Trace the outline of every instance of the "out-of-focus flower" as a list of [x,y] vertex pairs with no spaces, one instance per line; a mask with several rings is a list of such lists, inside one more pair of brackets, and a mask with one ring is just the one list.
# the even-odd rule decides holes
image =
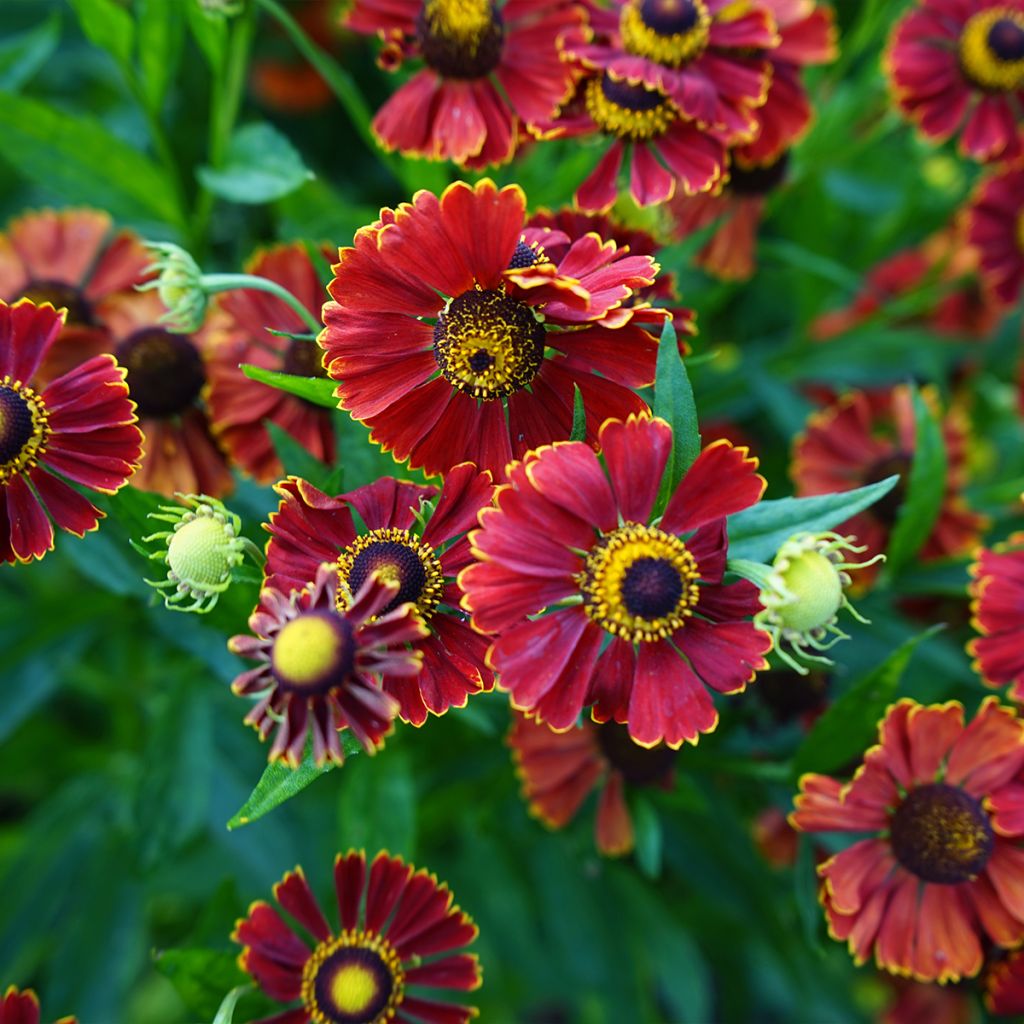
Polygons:
[[673,440],[669,424],[646,415],[605,421],[598,440],[605,469],[590,446],[577,442],[545,446],[509,467],[508,484],[497,491],[495,508],[480,512],[481,528],[469,536],[476,562],[458,577],[476,628],[499,635],[487,657],[516,708],[562,732],[573,727],[583,707],[593,705],[593,719],[628,724],[630,738],[644,746],[692,744],[717,725],[718,717],[709,690],[737,693],[763,668],[771,640],[747,619],[760,608],[756,587],[746,581],[723,585],[727,548],[725,516],[756,503],[765,486],[746,450],[720,441],[705,449],[688,470],[655,525],[652,513]]
[[1020,152],[1021,110],[1024,103],[1024,2],[1020,0],[918,0],[914,8],[902,17],[893,30],[884,63],[901,113],[916,123],[925,137],[941,143],[959,134],[959,151],[975,160],[986,161],[1010,157]]
[[790,825],[784,812],[775,806],[763,809],[754,819],[751,825],[751,833],[754,844],[763,859],[771,866],[777,868],[790,868],[796,863],[799,845],[799,833]]
[[[0,1000],[0,1024],[40,1024],[40,1008],[38,999],[34,991],[30,989],[19,991],[15,986],[10,985]],[[70,1016],[59,1019],[55,1024],[77,1024],[77,1018]]]
[[653,285],[658,268],[649,256],[633,256],[589,233],[573,243],[557,264],[524,242],[525,196],[517,186],[498,189],[486,178],[475,186],[455,182],[440,198],[420,190],[411,204],[384,210],[380,221],[357,232],[354,248],[341,249],[320,339],[329,375],[339,382],[340,405],[372,429],[371,437],[396,458],[433,476],[467,460],[500,478],[507,463],[533,447],[570,436],[575,385],[580,389],[587,415],[587,438],[593,442],[602,419],[647,409],[633,389],[653,383],[659,331],[669,312],[633,300],[636,292]]
[[11,306],[0,300],[0,562],[26,562],[43,557],[54,545],[54,525],[79,537],[96,528],[104,514],[64,480],[107,494],[117,492],[138,468],[142,440],[123,371],[108,354],[93,357],[37,390],[33,385],[36,372],[57,338],[65,318],[48,303],[38,306],[26,299]]
[[304,480],[292,477],[275,488],[282,499],[267,528],[271,538],[267,546],[267,585],[284,592],[305,587],[323,562],[335,563],[347,589],[339,589],[339,596],[358,590],[366,576],[377,570],[399,586],[391,604],[411,602],[429,630],[419,645],[424,664],[419,676],[384,677],[383,690],[398,700],[402,719],[418,726],[426,720],[428,713],[443,714],[450,706],[464,707],[470,694],[493,686],[492,672],[483,664],[489,640],[471,630],[458,606],[462,593],[454,578],[472,560],[465,534],[476,522],[478,511],[491,503],[493,489],[489,475],[466,463],[451,469],[441,490],[386,478],[339,496],[330,498]]
[[991,1013],[1000,1016],[1016,1016],[1024,1014],[1024,953],[1019,951],[1009,953],[1006,958],[995,963],[987,972],[984,980],[985,996],[985,1005]]
[[948,984],[922,983],[907,979],[884,975],[888,980],[888,987],[893,991],[894,999],[879,1016],[879,1024],[971,1024],[975,1019],[974,1002],[967,988]]
[[[982,180],[966,209],[967,241],[977,250],[982,281],[987,291],[999,302],[1005,305],[1013,304],[1021,296],[1024,285],[1024,163],[1006,167]],[[1020,61],[1024,68],[1024,56]],[[1021,16],[1024,25],[1024,12]]]
[[356,0],[344,24],[356,32],[379,35],[385,43],[377,62],[387,70],[396,71],[406,59],[420,59],[426,64],[386,102],[373,120],[373,130],[386,149],[478,168],[511,160],[521,128],[550,118],[571,93],[577,72],[562,56],[563,45],[584,40],[587,31],[582,6],[562,0],[507,0],[503,3],[476,0]]
[[983,967],[983,942],[1012,947],[1024,940],[1024,798],[1024,787],[1017,779],[1024,763],[1024,724],[993,698],[986,699],[972,722],[965,726],[963,706],[956,702],[927,706],[905,699],[890,707],[879,727],[879,744],[869,750],[848,785],[824,775],[803,775],[791,822],[800,831],[870,833],[820,865],[817,872],[824,880],[820,893],[832,937],[847,943],[856,963],[864,963],[872,954],[882,969],[922,981],[951,981],[976,975]]
[[566,732],[557,732],[518,713],[513,713],[513,723],[507,739],[522,783],[522,794],[532,813],[551,828],[563,828],[577,814],[588,795],[595,789],[600,790],[595,820],[595,839],[597,847],[604,855],[617,856],[629,853],[634,847],[634,829],[624,794],[629,787],[654,785],[671,786],[677,752],[667,747],[645,748],[634,743],[625,727],[613,722],[601,724],[586,721]]
[[245,720],[265,739],[276,726],[277,732],[267,760],[284,762],[295,769],[301,763],[308,737],[312,738],[312,757],[317,764],[344,762],[338,731],[348,728],[368,753],[376,752],[391,729],[399,703],[379,688],[382,675],[415,677],[423,663],[421,654],[406,647],[424,637],[426,630],[411,603],[388,609],[400,588],[379,572],[371,572],[355,593],[339,603],[337,571],[325,564],[317,573],[315,581],[307,590],[285,594],[270,587],[262,590],[259,606],[248,621],[252,634],[232,636],[228,647],[238,655],[261,662],[236,678],[231,690],[238,695],[258,698]]
[[[433,876],[381,851],[367,869],[365,853],[351,852],[334,860],[334,885],[341,926],[336,932],[327,921],[300,867],[286,875],[273,889],[278,905],[305,930],[301,935],[266,901],[253,902],[246,917],[237,923],[231,938],[243,946],[238,962],[268,996],[280,1002],[302,1004],[266,1020],[263,1024],[382,1024],[389,1021],[431,1024],[465,1024],[478,1013],[474,1008],[415,994],[417,989],[471,991],[481,985],[481,970],[475,955],[461,951],[476,939],[479,929],[453,901],[452,893]],[[316,941],[310,950],[307,934]]]
[[989,686],[1011,686],[1008,695],[1015,702],[1024,703],[1024,624],[1020,613],[1024,603],[1024,532],[1018,532],[993,548],[980,550],[970,568],[972,579],[969,589],[972,600],[972,625],[982,635],[969,641],[968,651],[974,659],[974,667]]
[[[210,347],[206,364],[208,382],[206,393],[213,433],[224,446],[233,461],[262,484],[280,478],[284,471],[265,424],[271,421],[302,444],[307,451],[322,462],[333,463],[337,455],[331,411],[246,377],[239,369],[241,362],[288,374],[325,377],[320,349],[311,339],[272,334],[270,330],[296,335],[308,335],[308,327],[293,309],[276,296],[263,291],[241,288],[222,294],[217,307],[225,314],[222,341]],[[302,242],[274,247],[256,255],[246,267],[246,273],[276,282],[295,296],[318,320],[326,291]]]

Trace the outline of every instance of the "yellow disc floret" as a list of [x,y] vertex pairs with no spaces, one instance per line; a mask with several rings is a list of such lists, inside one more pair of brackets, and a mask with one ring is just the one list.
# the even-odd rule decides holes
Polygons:
[[980,11],[970,17],[964,27],[959,40],[960,65],[966,77],[986,91],[997,92],[1012,92],[1024,89],[1024,12],[1008,7],[992,7]]
[[664,134],[678,117],[677,109],[664,95],[643,85],[615,79],[606,72],[601,76],[590,79],[586,85],[585,100],[588,113],[597,126],[606,134],[638,141],[656,138]]
[[621,10],[620,29],[624,49],[631,54],[671,67],[679,67],[690,63],[702,54],[708,45],[710,33],[711,18],[704,0],[632,0]]
[[33,468],[46,449],[46,443],[50,433],[47,412],[40,396],[19,381],[14,381],[7,375],[0,379],[0,485],[7,484],[12,478]]

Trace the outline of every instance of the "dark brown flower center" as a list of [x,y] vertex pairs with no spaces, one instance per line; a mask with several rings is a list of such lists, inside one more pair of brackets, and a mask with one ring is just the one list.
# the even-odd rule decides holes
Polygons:
[[284,373],[308,377],[327,377],[322,362],[323,352],[315,341],[297,338],[291,340],[285,353],[282,369]]
[[730,192],[743,196],[759,196],[768,194],[775,190],[785,179],[789,162],[788,150],[776,160],[770,163],[758,166],[745,167],[735,162],[730,170],[728,188]]
[[666,615],[677,606],[683,594],[684,584],[679,568],[666,558],[640,558],[632,562],[625,571],[622,582],[622,600],[630,614],[647,619],[656,619]]
[[398,954],[382,936],[365,932],[347,932],[338,938],[325,941],[316,948],[303,968],[301,995],[305,1010],[312,1024],[382,1024],[393,1019],[396,1009],[404,1000],[404,974]]
[[530,245],[521,239],[518,241],[512,257],[508,265],[510,269],[522,269],[530,267],[543,260],[543,254],[538,248]]
[[978,10],[969,17],[963,27],[958,44],[960,66],[964,75],[973,85],[986,92],[1001,93],[1015,92],[1024,89],[1024,12],[1016,7],[1002,5]]
[[303,613],[285,623],[275,637],[271,653],[271,671],[279,686],[287,691],[308,696],[320,694],[340,685],[351,675],[355,662],[355,644],[352,624],[341,615],[331,611],[314,611]]
[[642,0],[639,6],[639,11],[644,24],[660,35],[667,36],[687,32],[699,22],[699,10],[694,0]]
[[502,18],[492,0],[426,0],[417,19],[417,33],[423,58],[428,65],[443,76],[461,79],[472,79],[485,76],[499,64],[502,54],[504,35]]
[[34,391],[5,377],[0,380],[0,484],[5,484],[13,477],[34,466],[45,449],[49,431],[47,414],[41,399]]
[[116,350],[117,361],[127,369],[127,381],[131,398],[137,403],[139,416],[163,418],[181,414],[196,401],[205,382],[205,372],[199,351],[188,337],[156,327],[146,327],[134,333],[119,344]]
[[960,788],[942,783],[935,783],[912,790],[892,815],[890,827],[891,842],[894,854],[901,865],[926,882],[953,885],[974,879],[984,868],[993,852],[994,834],[987,815],[977,800]]
[[995,57],[1004,62],[1012,62],[1024,59],[1024,27],[1008,18],[1001,18],[993,24],[988,33],[988,44]]
[[895,452],[878,460],[870,466],[865,475],[864,481],[866,485],[876,483],[896,474],[900,478],[889,492],[871,506],[868,511],[877,520],[887,527],[892,528],[895,523],[898,513],[906,498],[907,484],[912,458],[909,453]]
[[34,280],[29,282],[19,294],[12,297],[12,301],[23,297],[38,305],[50,302],[56,309],[67,308],[66,324],[80,326],[93,326],[95,322],[91,306],[80,289],[64,282],[52,280]]
[[631,0],[622,8],[619,25],[623,46],[628,53],[671,67],[685,66],[701,56],[709,42],[711,19],[705,0]]
[[627,783],[635,785],[645,785],[657,782],[664,778],[675,762],[678,752],[664,745],[648,749],[637,744],[629,737],[628,727],[612,722],[597,726],[597,739],[601,750],[612,766],[622,774]]
[[584,97],[588,114],[604,133],[621,138],[644,140],[662,136],[677,118],[677,111],[664,95],[641,84],[615,79],[605,72],[600,76],[592,78],[586,83]]

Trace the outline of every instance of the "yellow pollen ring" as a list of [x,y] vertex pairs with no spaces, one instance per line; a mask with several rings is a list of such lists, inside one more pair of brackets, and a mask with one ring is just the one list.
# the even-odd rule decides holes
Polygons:
[[[7,457],[0,464],[0,485],[7,484],[13,477],[33,468],[45,452],[50,430],[47,411],[41,397],[31,388],[5,375],[0,381],[0,452]],[[10,435],[21,427],[16,418],[16,410],[24,411],[28,411],[30,422],[27,435],[16,451],[6,451],[12,440]]]
[[315,687],[324,683],[351,653],[345,650],[346,643],[341,618],[335,624],[326,615],[306,614],[291,620],[282,628],[275,639],[272,651],[272,665],[275,675],[287,685],[298,689]]
[[1003,7],[995,7],[980,11],[969,18],[962,31],[959,42],[959,57],[962,70],[969,79],[984,90],[995,92],[1012,92],[1024,88],[1024,57],[1006,60],[993,50],[989,36],[994,26],[1001,21],[1010,22],[1024,33],[1024,12]]
[[341,967],[330,981],[330,996],[336,1007],[345,1013],[354,1015],[364,1012],[379,996],[379,985],[372,971],[362,964],[352,963]]
[[[665,97],[660,97],[660,102],[653,103],[648,109],[636,109],[620,104],[606,94],[603,77],[599,76],[590,79],[586,84],[585,101],[588,114],[598,127],[607,134],[636,141],[641,141],[659,137],[665,134],[678,116],[675,106]],[[660,95],[647,89],[653,98]]]
[[424,19],[432,32],[441,37],[457,42],[472,54],[476,52],[481,40],[493,23],[492,6],[490,0],[426,0],[423,10]]
[[[657,31],[644,20],[643,0],[632,0],[623,8],[620,18],[620,29],[624,49],[629,53],[671,67],[679,67],[690,63],[698,58],[707,47],[710,34],[711,17],[704,2],[700,0],[692,0],[697,19],[693,26],[685,31],[667,34]],[[670,16],[678,9],[678,0],[659,0],[660,13]]]

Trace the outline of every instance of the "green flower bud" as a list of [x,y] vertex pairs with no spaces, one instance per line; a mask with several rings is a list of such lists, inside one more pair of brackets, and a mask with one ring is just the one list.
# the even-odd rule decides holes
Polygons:
[[156,260],[145,270],[158,274],[156,278],[140,286],[139,290],[156,290],[167,311],[160,319],[172,331],[179,333],[191,333],[199,329],[204,321],[210,296],[204,286],[202,271],[188,252],[176,245],[169,243],[147,243],[147,247]]

